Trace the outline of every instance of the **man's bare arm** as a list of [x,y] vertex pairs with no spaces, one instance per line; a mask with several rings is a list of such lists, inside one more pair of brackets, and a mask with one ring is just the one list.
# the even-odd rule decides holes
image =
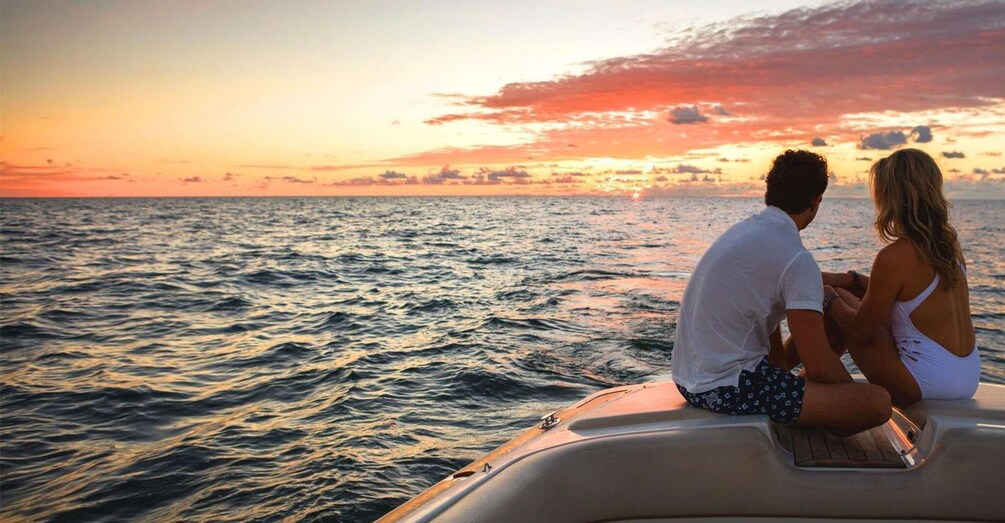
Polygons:
[[825,332],[822,313],[811,310],[789,309],[787,315],[789,328],[799,356],[806,370],[806,377],[813,381],[823,383],[844,383],[853,381],[843,364],[830,347]]

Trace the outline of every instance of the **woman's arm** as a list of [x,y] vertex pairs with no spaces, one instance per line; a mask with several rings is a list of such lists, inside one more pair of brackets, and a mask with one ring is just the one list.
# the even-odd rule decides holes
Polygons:
[[853,271],[849,271],[845,273],[838,273],[822,272],[822,278],[824,285],[828,285],[837,289],[844,289],[850,291],[860,298],[864,295],[868,288],[869,280],[868,276]]
[[869,343],[876,335],[882,326],[888,323],[891,310],[904,283],[903,259],[903,245],[891,244],[880,251],[873,264],[872,277],[864,296],[857,309],[840,298],[833,300],[829,308],[830,313],[846,335],[861,343]]

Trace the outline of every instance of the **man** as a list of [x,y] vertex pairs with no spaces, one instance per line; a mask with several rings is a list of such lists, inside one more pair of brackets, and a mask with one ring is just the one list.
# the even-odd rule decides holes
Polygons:
[[[776,158],[766,179],[765,210],[731,227],[712,244],[698,263],[683,296],[672,359],[673,378],[685,399],[694,406],[725,414],[766,414],[775,422],[825,427],[838,435],[852,434],[884,423],[891,416],[891,396],[878,385],[855,383],[828,342],[822,314],[824,295],[821,273],[814,259],[801,243],[799,232],[813,222],[828,182],[826,159],[808,151],[788,151]],[[789,373],[778,323],[786,317],[794,347],[806,370],[802,377]]]

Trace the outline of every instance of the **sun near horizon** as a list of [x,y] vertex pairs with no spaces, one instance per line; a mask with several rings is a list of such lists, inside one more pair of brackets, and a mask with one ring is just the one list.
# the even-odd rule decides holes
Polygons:
[[716,0],[701,3],[642,1],[626,4],[543,2],[456,5],[434,1],[417,10],[404,3],[259,2],[41,2],[10,0],[0,6],[0,73],[0,196],[554,195],[701,196],[757,195],[764,191],[761,177],[773,157],[786,148],[810,149],[827,157],[833,176],[829,196],[866,196],[868,166],[899,147],[920,148],[939,160],[951,198],[1005,199],[1005,4],[1000,2],[902,3],[773,0],[757,4]]

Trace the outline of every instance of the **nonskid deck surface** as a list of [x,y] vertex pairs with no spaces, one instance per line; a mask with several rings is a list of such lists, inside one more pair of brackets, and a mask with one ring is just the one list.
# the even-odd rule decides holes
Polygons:
[[906,464],[890,440],[882,425],[844,438],[836,436],[821,428],[799,426],[795,425],[773,424],[773,428],[782,447],[793,454],[795,465],[799,467],[858,468],[906,468]]

